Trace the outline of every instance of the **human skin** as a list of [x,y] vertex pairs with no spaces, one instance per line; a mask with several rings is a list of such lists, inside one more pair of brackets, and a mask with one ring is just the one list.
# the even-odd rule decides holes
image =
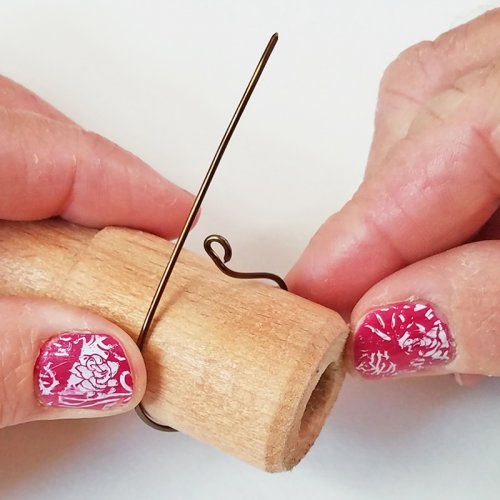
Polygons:
[[[363,182],[350,201],[337,213],[332,215],[317,232],[288,276],[291,291],[351,316],[353,333],[347,356],[351,371],[370,378],[404,375],[460,373],[459,381],[467,383],[479,375],[500,376],[500,136],[500,10],[496,9],[429,42],[423,42],[405,51],[387,68],[381,83],[375,123],[375,131]],[[439,342],[431,326],[417,322],[413,314],[399,320],[405,304],[429,304],[448,332]],[[415,362],[416,350],[420,351],[420,360]]]
[[[410,48],[389,66],[381,82],[375,132],[364,181],[350,202],[323,224],[287,278],[291,291],[339,311],[351,319],[353,331],[346,354],[351,371],[367,378],[458,373],[462,382],[469,383],[478,375],[500,375],[500,210],[500,38],[500,10],[492,11],[431,41]],[[88,132],[20,85],[0,76],[0,220],[38,220],[56,216],[87,226],[123,225],[148,231],[166,238],[177,237],[194,198],[166,180],[138,158],[97,134]],[[6,297],[0,298],[0,427],[31,420],[106,416],[130,410],[141,400],[146,384],[145,367],[138,348],[124,331],[109,322],[86,311],[46,300]]]
[[[168,181],[139,159],[99,135],[86,131],[26,89],[6,78],[0,77],[0,220],[36,220],[59,216],[69,221],[97,228],[109,225],[120,225],[141,229],[169,239],[178,236],[194,197]],[[0,297],[0,315],[2,322],[0,337],[0,427],[32,420],[67,418],[85,418],[111,415],[133,409],[142,398],[146,384],[146,372],[140,351],[127,334],[114,324],[87,311],[45,300],[13,297]]]

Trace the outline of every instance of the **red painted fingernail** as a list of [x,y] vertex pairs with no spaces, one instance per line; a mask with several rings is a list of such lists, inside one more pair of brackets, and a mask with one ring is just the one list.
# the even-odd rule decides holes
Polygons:
[[356,370],[365,378],[374,379],[418,372],[432,367],[448,364],[455,356],[455,342],[446,323],[441,320],[432,306],[423,302],[404,302],[391,305],[369,312],[358,327],[354,337],[354,361]]
[[133,390],[133,383],[130,366],[122,346],[110,335],[85,332],[70,332],[59,335],[43,344],[35,364],[34,377],[39,400],[42,405],[52,407],[102,409],[106,410],[130,401]]

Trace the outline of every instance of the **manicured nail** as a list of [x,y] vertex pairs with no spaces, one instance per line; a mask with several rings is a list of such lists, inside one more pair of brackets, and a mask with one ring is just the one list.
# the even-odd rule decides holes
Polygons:
[[354,337],[354,361],[356,370],[365,378],[374,379],[418,372],[437,366],[445,365],[455,358],[455,342],[446,323],[440,319],[432,306],[424,302],[404,302],[391,305],[369,312],[358,327]]
[[34,370],[34,378],[39,400],[42,405],[52,407],[100,409],[106,410],[130,401],[133,390],[133,382],[129,363],[122,346],[110,335],[85,332],[67,332],[49,340],[42,345]]

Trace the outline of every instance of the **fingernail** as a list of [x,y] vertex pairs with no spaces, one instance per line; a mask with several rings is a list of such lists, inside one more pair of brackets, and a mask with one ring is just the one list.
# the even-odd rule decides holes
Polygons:
[[82,408],[107,410],[130,401],[133,390],[133,383],[130,366],[123,348],[115,338],[107,334],[84,332],[67,332],[47,341],[42,346],[34,368],[35,387],[38,392],[38,398],[42,406],[68,408]]
[[424,371],[430,368],[447,364],[455,357],[455,343],[448,326],[437,314],[433,307],[427,303],[418,301],[397,303],[369,312],[364,318],[356,330],[354,337],[354,361],[356,370],[365,378],[374,379]]

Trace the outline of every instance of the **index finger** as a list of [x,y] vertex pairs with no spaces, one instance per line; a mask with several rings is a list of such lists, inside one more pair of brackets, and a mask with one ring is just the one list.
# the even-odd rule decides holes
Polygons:
[[172,239],[179,234],[192,202],[191,195],[168,181],[135,156],[100,136],[83,130],[72,124],[23,110],[10,110],[0,107],[0,219],[17,220],[37,220],[60,215],[70,221],[90,226],[122,225],[141,229]]
[[289,275],[287,281],[291,290],[310,299],[344,313],[349,312],[360,297],[374,284],[386,276],[410,263],[457,245],[472,237],[498,208],[500,196],[500,171],[497,153],[500,149],[499,138],[492,135],[490,139],[469,124],[446,123],[423,130],[398,144],[387,157],[385,168],[366,179],[351,201],[321,227]]

